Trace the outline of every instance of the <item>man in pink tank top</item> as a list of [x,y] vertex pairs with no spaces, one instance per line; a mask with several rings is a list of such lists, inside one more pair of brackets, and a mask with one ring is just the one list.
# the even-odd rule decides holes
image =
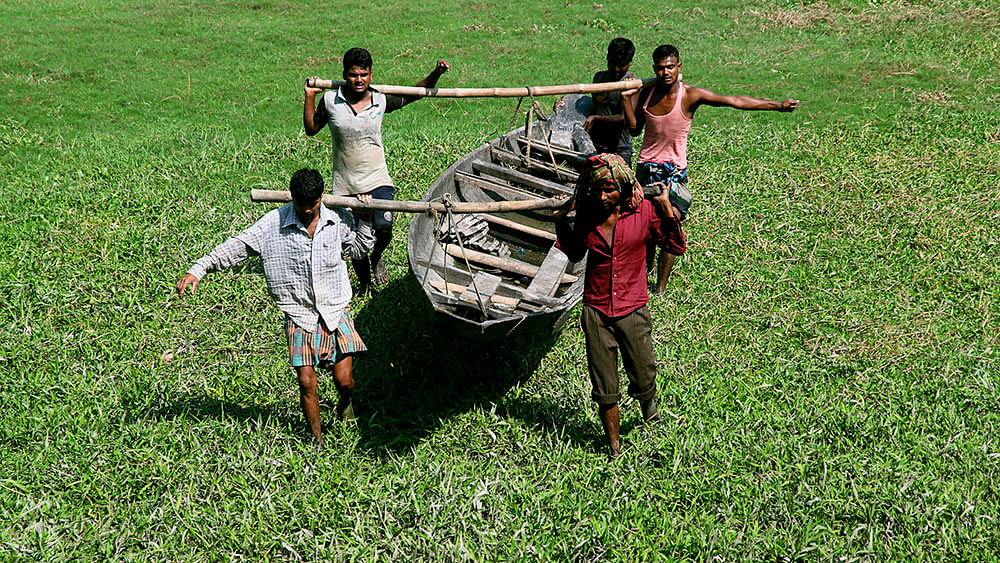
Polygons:
[[[687,140],[695,111],[702,105],[750,110],[768,110],[790,112],[797,108],[798,100],[789,99],[779,102],[739,95],[735,96],[720,95],[706,89],[686,85],[680,81],[681,66],[678,49],[671,45],[661,45],[652,52],[653,69],[657,79],[655,85],[623,92],[626,103],[622,104],[626,126],[634,137],[645,129],[637,166],[637,180],[644,185],[657,182],[665,183],[671,191],[671,199],[682,219],[686,216],[690,197],[674,197],[675,193],[687,194]],[[661,249],[658,263],[656,291],[659,295],[664,293],[676,256]],[[651,253],[648,264],[652,264]]]

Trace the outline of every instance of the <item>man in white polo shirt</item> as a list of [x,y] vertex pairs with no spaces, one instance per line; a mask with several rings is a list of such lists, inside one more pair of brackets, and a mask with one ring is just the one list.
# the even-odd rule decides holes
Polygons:
[[[395,190],[387,168],[381,132],[384,115],[420,98],[382,93],[370,88],[373,61],[369,52],[362,48],[351,48],[343,57],[343,79],[347,83],[332,93],[322,96],[317,102],[316,97],[323,89],[310,87],[306,81],[304,103],[303,122],[306,135],[313,136],[328,124],[332,137],[332,157],[333,179],[331,193],[338,195],[368,194],[377,199],[394,199]],[[381,258],[392,237],[392,211],[375,212],[372,221],[377,239],[369,257],[352,261],[360,283],[360,294],[369,290],[373,274],[377,285],[388,282],[388,274]],[[439,59],[434,70],[415,86],[433,88],[441,75],[450,69],[449,63]]]

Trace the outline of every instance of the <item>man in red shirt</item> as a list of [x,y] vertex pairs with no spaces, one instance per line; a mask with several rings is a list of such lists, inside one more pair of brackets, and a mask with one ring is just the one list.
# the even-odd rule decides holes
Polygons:
[[[590,158],[581,173],[574,202],[556,213],[558,245],[572,261],[580,260],[588,250],[581,322],[586,338],[588,369],[593,387],[592,397],[599,407],[599,415],[608,441],[610,457],[615,458],[621,454],[619,433],[620,417],[618,403],[621,397],[617,361],[619,348],[629,381],[628,394],[640,402],[644,421],[659,420],[656,405],[656,363],[653,347],[646,278],[646,245],[649,240],[675,254],[682,254],[686,248],[679,222],[680,213],[670,202],[668,190],[663,190],[651,200],[639,198],[639,186],[632,171],[619,155],[605,153]],[[574,224],[570,224],[567,214],[574,206],[577,212]]]

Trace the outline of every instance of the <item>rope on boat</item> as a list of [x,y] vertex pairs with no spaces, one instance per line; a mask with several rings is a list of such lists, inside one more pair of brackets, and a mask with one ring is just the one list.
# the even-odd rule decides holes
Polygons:
[[[543,124],[548,121],[548,117],[540,103],[536,101],[533,95],[531,96],[532,106],[529,116],[533,113],[538,117],[540,127],[543,133],[542,137],[545,142],[545,145],[553,168],[558,171],[558,167],[552,149],[550,140],[551,130],[546,131]],[[530,159],[530,149],[527,155]]]
[[[425,266],[423,277],[423,281],[421,284],[421,290],[426,291],[425,287],[429,279],[429,271],[437,245],[437,241],[440,240],[441,236],[439,229],[440,225],[439,215],[436,209],[430,207],[427,214],[434,219],[434,240],[435,242],[431,247],[430,253]],[[445,282],[447,285],[447,270],[445,267],[444,276]]]
[[[452,210],[453,203],[450,194],[446,193],[440,197],[429,200],[433,202],[440,202],[445,206],[447,217],[448,231],[454,230],[467,270],[472,278],[471,285],[476,295],[479,308],[484,318],[487,318],[487,307],[472,275],[472,268],[465,252],[465,244],[457,227]],[[434,220],[434,231],[435,242],[432,246],[424,271],[421,289],[424,290],[429,280],[429,271],[438,242],[443,238],[441,226],[442,222],[439,213],[432,208],[427,212]],[[443,277],[446,289],[448,286],[448,270],[446,266],[443,270]]]
[[[545,125],[549,120],[544,108],[535,98],[533,94],[529,94],[531,101],[531,106],[525,113],[525,132],[526,144],[523,155],[515,142],[513,148],[520,157],[522,164],[530,168],[532,164],[531,159],[531,147],[533,140],[532,132],[534,123],[533,118],[537,119],[542,130],[542,138],[553,169],[558,179],[568,178],[573,179],[573,175],[560,168],[556,161],[549,137],[552,130],[546,131]],[[511,118],[507,131],[512,131],[517,120],[524,97],[520,97]]]
[[450,194],[444,193],[442,197],[447,213],[449,232],[454,230],[467,270],[472,277],[470,284],[476,295],[477,303],[484,318],[487,318],[487,308],[477,286],[474,275],[472,275],[472,267],[466,255],[464,242],[461,234],[454,220],[454,215],[452,212],[452,203]]
[[513,131],[516,123],[517,117],[519,113],[521,105],[525,97],[521,97],[518,99],[518,103],[511,117],[510,123],[508,127],[507,131]]

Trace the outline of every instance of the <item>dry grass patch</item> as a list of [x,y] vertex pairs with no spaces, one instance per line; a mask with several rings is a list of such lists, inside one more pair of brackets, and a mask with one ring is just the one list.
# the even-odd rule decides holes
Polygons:
[[749,14],[761,21],[761,30],[783,28],[810,28],[819,23],[834,24],[837,18],[830,6],[824,2],[817,3],[795,9],[783,9],[763,11],[749,10]]
[[[820,2],[795,8],[762,11],[750,9],[747,13],[760,21],[760,30],[787,28],[809,29],[819,24],[835,25],[835,24],[868,26],[921,21],[934,17],[939,12],[930,7],[901,0],[884,5],[871,7],[859,12],[844,8],[834,8],[825,2]],[[961,16],[971,23],[992,26],[997,24],[997,14],[985,9],[976,8],[961,12]]]
[[905,1],[898,1],[870,9],[862,12],[856,16],[857,23],[872,25],[903,22],[911,22],[926,19],[933,15],[933,11],[928,7],[921,5],[913,5]]
[[948,92],[941,90],[936,90],[932,91],[926,91],[918,92],[915,97],[916,102],[921,103],[930,103],[942,106],[949,105],[952,101]]
[[961,12],[961,15],[970,23],[991,28],[1000,27],[1000,14],[983,8],[973,8]]
[[500,29],[494,28],[488,25],[484,24],[470,24],[462,27],[462,31],[466,32],[477,31],[483,31],[488,33],[497,34],[501,34],[504,32]]

